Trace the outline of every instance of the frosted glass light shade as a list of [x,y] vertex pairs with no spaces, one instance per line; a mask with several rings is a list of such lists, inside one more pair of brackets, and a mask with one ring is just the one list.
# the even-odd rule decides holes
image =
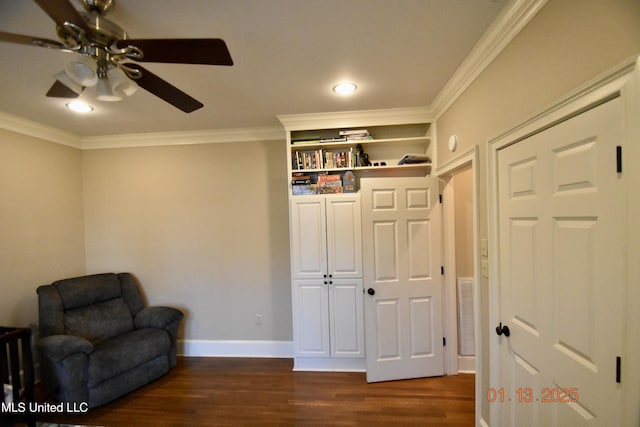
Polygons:
[[98,81],[98,77],[96,69],[96,64],[94,60],[86,57],[80,57],[69,62],[65,68],[65,72],[70,79],[79,85],[87,87],[96,85]]
[[113,93],[121,97],[122,98],[133,95],[137,91],[138,85],[134,81],[127,77],[125,73],[121,69],[117,68],[112,68],[107,72],[107,76],[112,89]]
[[114,92],[110,82],[108,79],[99,79],[97,83],[97,99],[100,101],[105,101],[110,102],[119,101],[123,98]]
[[55,75],[56,79],[57,80],[65,86],[70,89],[74,92],[78,94],[81,94],[83,90],[83,86],[75,82],[69,78],[69,77],[64,70],[60,72]]

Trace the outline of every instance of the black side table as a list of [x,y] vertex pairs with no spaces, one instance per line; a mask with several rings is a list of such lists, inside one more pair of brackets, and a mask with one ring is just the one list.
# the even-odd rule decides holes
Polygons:
[[34,370],[31,346],[31,330],[28,328],[6,327],[0,327],[0,376],[3,387],[3,400],[4,398],[4,384],[11,385],[13,397],[13,402],[30,402],[34,400]]

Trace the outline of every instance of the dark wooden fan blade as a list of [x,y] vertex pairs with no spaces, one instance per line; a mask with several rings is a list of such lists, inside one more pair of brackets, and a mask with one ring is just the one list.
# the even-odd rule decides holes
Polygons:
[[66,47],[63,44],[57,41],[36,37],[25,35],[4,32],[0,31],[0,41],[22,44],[57,49],[62,49]]
[[183,111],[189,113],[203,107],[203,104],[151,72],[137,64],[131,63],[126,63],[127,68],[139,70],[142,76],[134,80],[142,88],[164,100],[170,104]]
[[86,34],[92,34],[92,31],[78,12],[68,0],[34,0],[45,12],[52,19],[59,25],[63,26],[65,22],[71,23],[79,27],[84,30]]
[[144,53],[141,59],[131,58],[141,62],[152,62],[211,65],[223,65],[232,66],[233,62],[225,42],[221,39],[130,39],[126,40],[120,40],[116,43],[118,48],[125,48],[129,46],[134,46],[140,49]]
[[64,98],[76,98],[80,95],[63,84],[56,80],[55,82],[46,94],[47,97]]

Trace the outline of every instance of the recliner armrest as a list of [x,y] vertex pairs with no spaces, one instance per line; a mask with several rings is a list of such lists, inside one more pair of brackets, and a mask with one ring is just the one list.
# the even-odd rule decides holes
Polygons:
[[38,345],[41,350],[43,355],[51,360],[60,361],[73,354],[81,352],[87,354],[93,353],[94,345],[88,340],[82,337],[69,335],[50,335],[40,340]]
[[161,329],[165,329],[169,325],[174,322],[179,321],[183,318],[183,313],[175,308],[160,306],[155,306],[153,307],[148,307],[144,308],[137,313],[135,317],[135,327],[138,329],[152,327]]

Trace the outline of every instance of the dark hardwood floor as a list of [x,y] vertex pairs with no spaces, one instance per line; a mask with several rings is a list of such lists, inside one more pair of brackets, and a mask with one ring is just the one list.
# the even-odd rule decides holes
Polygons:
[[82,415],[67,415],[43,416],[41,420],[61,423],[112,426],[361,426],[402,426],[409,425],[432,426],[474,426],[474,375],[462,375],[368,384],[363,373],[292,372],[292,361],[288,359],[205,358],[179,358],[177,366],[161,379],[111,403]]

